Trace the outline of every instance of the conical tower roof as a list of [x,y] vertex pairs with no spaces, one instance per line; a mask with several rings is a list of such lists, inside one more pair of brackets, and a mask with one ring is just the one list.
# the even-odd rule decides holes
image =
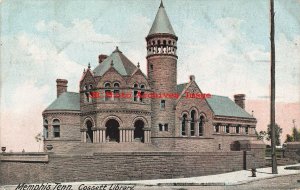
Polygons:
[[161,3],[157,13],[155,19],[149,32],[148,36],[154,34],[170,34],[175,35],[175,33],[173,29],[169,19],[166,12],[162,0]]

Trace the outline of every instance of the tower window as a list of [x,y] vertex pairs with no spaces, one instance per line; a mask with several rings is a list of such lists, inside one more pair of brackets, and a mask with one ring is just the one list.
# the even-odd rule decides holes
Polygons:
[[165,108],[166,101],[165,100],[161,100],[160,104],[160,108],[162,109],[166,109]]
[[160,123],[159,126],[159,131],[168,131],[168,123],[164,124],[164,125]]
[[163,131],[163,125],[161,124],[159,124],[159,131]]
[[168,131],[168,124],[167,122],[164,126],[164,131]]
[[150,64],[150,68],[152,72],[153,69],[153,64]]

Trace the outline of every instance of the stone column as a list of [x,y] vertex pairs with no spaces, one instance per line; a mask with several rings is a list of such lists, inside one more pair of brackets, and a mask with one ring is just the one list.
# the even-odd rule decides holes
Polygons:
[[126,142],[126,134],[124,129],[122,129],[122,142]]
[[97,138],[98,138],[97,142],[100,143],[105,143],[106,141],[106,137],[105,132],[106,128],[98,128],[97,133]]
[[134,129],[132,129],[131,132],[131,142],[135,141],[134,140]]
[[151,139],[150,141],[151,137],[151,128],[144,128],[144,143],[151,143]]
[[81,142],[86,143],[86,133],[87,129],[83,128],[81,130],[80,128],[81,136]]
[[244,135],[245,133],[245,126],[240,126],[240,133]]
[[120,141],[120,143],[123,142],[123,130],[121,128],[119,131]]
[[98,129],[95,131],[96,135],[96,140],[95,138],[96,143],[99,143],[99,129]]
[[190,131],[190,127],[191,121],[189,120],[185,123],[187,123],[186,128],[186,136],[190,137],[191,135]]
[[195,136],[199,136],[199,122],[197,119],[194,123],[195,127]]

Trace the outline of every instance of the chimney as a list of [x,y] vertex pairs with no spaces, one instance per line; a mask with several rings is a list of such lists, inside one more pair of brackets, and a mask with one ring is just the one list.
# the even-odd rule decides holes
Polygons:
[[237,105],[243,109],[245,109],[245,94],[235,94],[234,96],[234,100]]
[[59,97],[62,93],[67,92],[67,85],[68,81],[65,79],[58,79],[56,80],[57,86],[57,97]]
[[98,57],[99,64],[103,62],[108,56],[103,54],[100,54]]

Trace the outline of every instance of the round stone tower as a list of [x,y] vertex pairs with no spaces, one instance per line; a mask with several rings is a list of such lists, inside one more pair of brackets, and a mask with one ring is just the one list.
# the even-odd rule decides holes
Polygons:
[[[162,2],[161,3],[149,33],[146,38],[147,44],[147,72],[150,85],[154,93],[159,94],[164,94],[176,93],[177,77],[177,57],[176,53],[177,47],[177,38],[172,27]],[[152,137],[173,137],[175,129],[175,98],[167,98],[152,98]]]

